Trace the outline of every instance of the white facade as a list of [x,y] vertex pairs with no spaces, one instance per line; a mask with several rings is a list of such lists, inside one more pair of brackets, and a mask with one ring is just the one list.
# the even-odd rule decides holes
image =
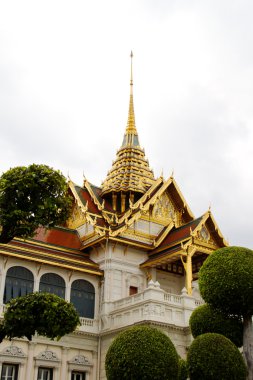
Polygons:
[[[66,286],[65,299],[69,301],[70,297],[71,284],[77,279],[84,279],[92,283],[95,289],[95,312],[94,319],[80,318],[81,324],[77,331],[62,338],[59,342],[36,336],[29,342],[25,339],[4,340],[0,345],[0,363],[2,375],[1,379],[5,379],[3,370],[10,369],[13,364],[18,373],[16,378],[13,373],[13,379],[22,380],[40,380],[44,379],[63,380],[91,380],[106,379],[104,364],[106,352],[116,334],[127,327],[136,324],[148,323],[161,329],[171,338],[181,356],[185,356],[186,350],[191,340],[188,323],[191,312],[202,302],[199,298],[197,288],[193,297],[187,295],[184,286],[184,276],[180,276],[153,269],[152,274],[152,280],[147,280],[147,274],[138,266],[147,259],[147,253],[118,244],[108,244],[92,250],[90,257],[104,272],[103,281],[98,277],[45,264],[41,265],[30,260],[1,257],[0,290],[1,314],[4,310],[3,300],[6,276],[8,269],[14,266],[21,266],[30,270],[34,276],[34,291],[38,291],[41,276],[46,273],[56,273],[64,279]],[[132,288],[136,294],[129,295]]]

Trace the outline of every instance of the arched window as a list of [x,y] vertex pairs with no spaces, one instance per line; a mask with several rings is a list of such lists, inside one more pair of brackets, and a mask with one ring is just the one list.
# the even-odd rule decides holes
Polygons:
[[9,268],[7,272],[5,284],[4,298],[3,300],[4,304],[8,303],[12,298],[16,298],[17,297],[26,295],[29,293],[33,292],[34,282],[34,277],[31,271],[27,269],[24,267],[19,266],[16,266]]
[[64,299],[65,299],[65,283],[64,279],[60,276],[56,274],[52,273],[47,273],[43,275],[42,276],[40,281],[39,290],[41,292],[46,292],[54,294]]
[[93,285],[92,284],[85,280],[76,280],[72,282],[71,291],[71,295],[70,300],[74,305],[80,316],[80,317],[93,318],[94,318],[95,295],[95,290]]

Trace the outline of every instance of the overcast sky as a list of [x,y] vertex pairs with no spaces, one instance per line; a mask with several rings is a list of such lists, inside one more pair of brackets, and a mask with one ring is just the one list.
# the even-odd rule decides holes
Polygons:
[[0,172],[15,166],[36,163],[44,163],[60,170],[78,184],[82,184],[84,173],[89,182],[100,185],[111,165],[121,144],[126,126],[129,100],[130,50],[134,52],[134,99],[136,124],[141,144],[157,177],[162,173],[167,179],[174,170],[174,177],[196,218],[208,210],[209,204],[222,233],[231,245],[239,245],[253,248],[252,218],[253,214],[253,36],[253,0],[91,0],[0,1],[0,3],[0,122],[1,130],[0,147],[1,153]]

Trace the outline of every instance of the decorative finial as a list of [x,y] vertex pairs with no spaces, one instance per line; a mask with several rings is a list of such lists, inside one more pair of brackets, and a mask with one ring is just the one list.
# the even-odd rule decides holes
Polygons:
[[170,177],[173,179],[174,177],[174,169],[172,169],[172,172]]
[[211,210],[211,202],[209,205],[208,211],[210,214]]
[[132,50],[130,54],[131,62],[131,70],[130,83],[131,89],[132,91],[133,81],[133,68],[132,70],[133,66],[132,68],[133,64],[133,54]]

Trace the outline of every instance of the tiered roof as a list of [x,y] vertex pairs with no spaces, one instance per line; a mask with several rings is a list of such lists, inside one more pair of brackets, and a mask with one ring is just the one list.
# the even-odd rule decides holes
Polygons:
[[154,175],[149,166],[148,160],[146,159],[144,150],[140,147],[138,134],[135,123],[135,119],[133,97],[133,85],[132,62],[133,55],[131,52],[131,68],[130,91],[130,97],[128,117],[127,125],[122,144],[120,149],[118,150],[116,158],[102,185],[101,196],[114,192],[132,192],[144,194],[147,190],[154,182]]

